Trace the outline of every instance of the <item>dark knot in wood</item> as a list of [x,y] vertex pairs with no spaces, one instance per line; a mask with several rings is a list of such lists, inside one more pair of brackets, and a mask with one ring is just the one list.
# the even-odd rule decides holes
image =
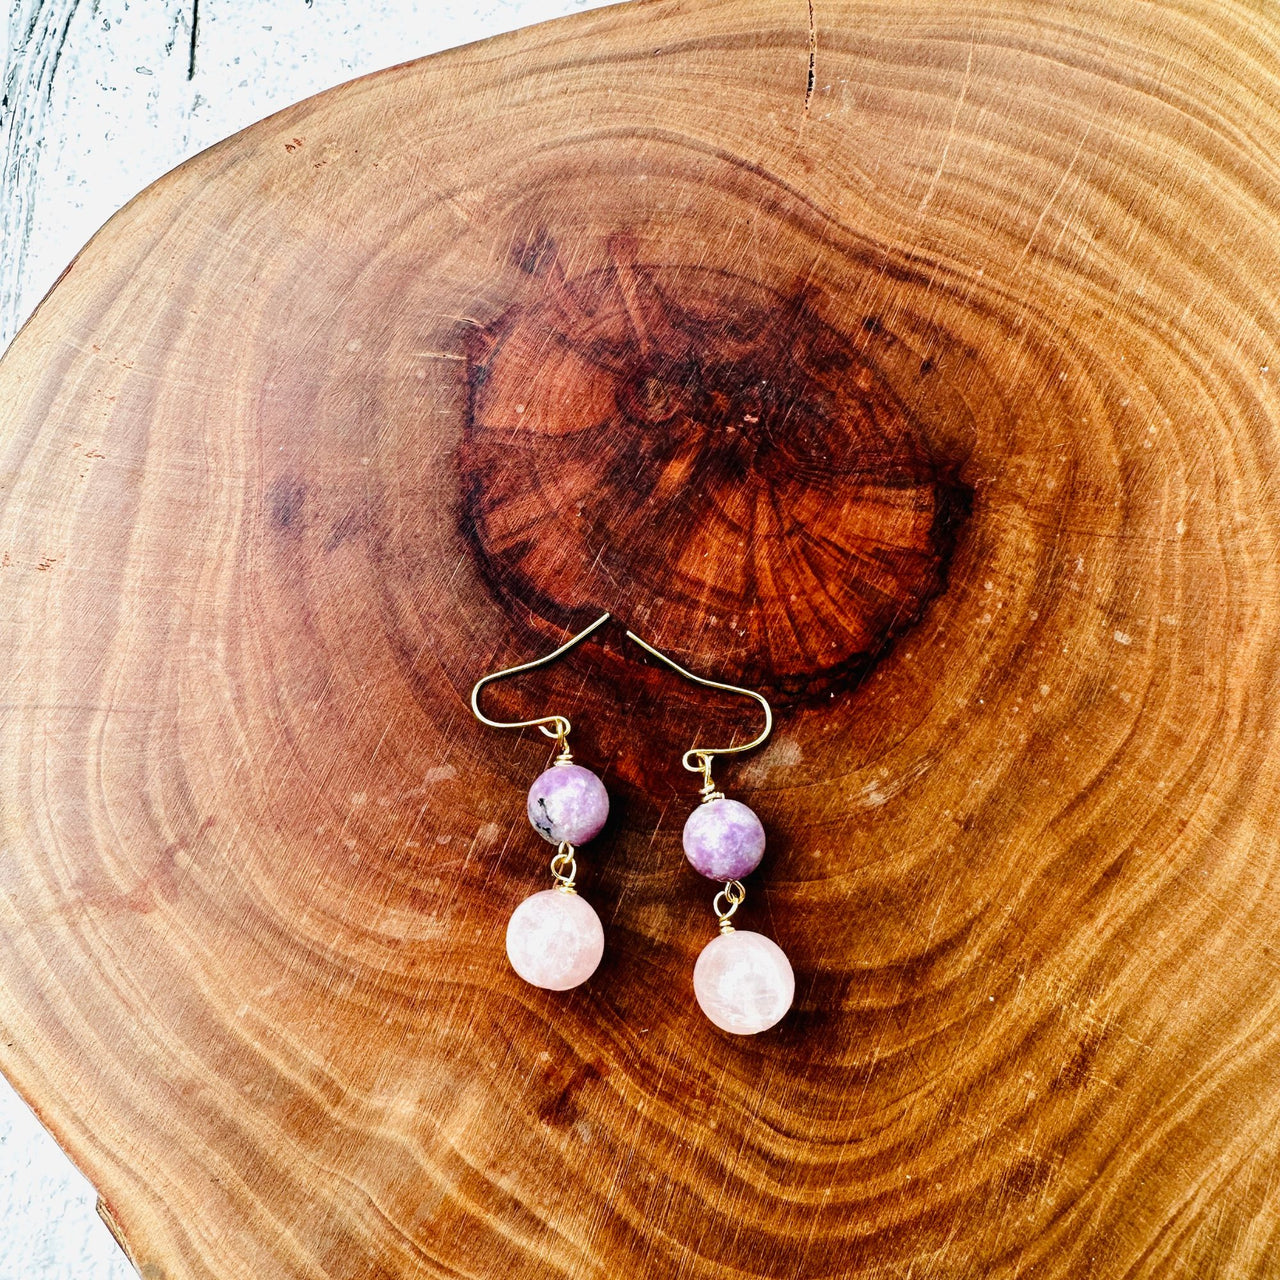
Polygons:
[[530,285],[538,292],[475,334],[468,348],[469,408],[461,457],[464,528],[499,599],[555,629],[607,607],[691,661],[710,660],[774,691],[803,692],[858,677],[944,586],[947,561],[970,498],[955,461],[938,456],[922,426],[868,354],[878,334],[859,323],[850,339],[822,319],[805,289],[786,296],[723,270],[641,266],[621,255],[617,261],[568,281],[556,265]]

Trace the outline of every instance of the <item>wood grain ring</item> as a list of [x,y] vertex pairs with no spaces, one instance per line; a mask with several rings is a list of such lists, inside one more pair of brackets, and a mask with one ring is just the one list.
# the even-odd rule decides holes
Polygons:
[[[145,1275],[188,1280],[526,1277],[1263,1277],[1280,1269],[1280,1034],[1276,1033],[1278,431],[1280,28],[1273,13],[1213,3],[968,8],[763,0],[656,1],[578,18],[356,81],[277,115],[181,167],[120,212],[83,252],[0,363],[6,689],[0,726],[0,1064],[102,1190],[107,1214]],[[608,608],[700,670],[761,680],[786,706],[771,746],[718,779],[765,820],[770,848],[742,914],[784,945],[799,978],[795,1011],[749,1043],[720,1037],[693,1010],[688,974],[715,922],[678,841],[692,793],[678,757],[697,731],[731,729],[741,709],[684,694],[608,637],[502,694],[513,716],[557,703],[573,715],[576,757],[606,773],[616,816],[583,858],[579,885],[606,920],[607,956],[590,985],[565,997],[524,988],[501,961],[501,929],[514,903],[547,880],[519,801],[543,747],[476,727],[465,701],[477,673],[536,653],[586,606]],[[833,458],[852,439],[930,515],[881,538],[920,572],[898,576],[902,613],[861,608],[855,573],[803,573],[781,543],[740,545],[697,503],[641,512],[667,481],[578,483],[555,414],[513,423],[520,369],[598,405],[599,460],[636,458],[658,398],[688,394],[703,351],[743,350],[789,315],[769,354],[834,350],[866,387],[805,379],[792,398]],[[657,385],[594,381],[569,362],[598,325],[616,348],[625,287],[666,300],[628,331],[665,355]],[[764,490],[773,466],[699,403],[682,483],[725,503],[726,476]],[[843,491],[801,463],[786,474],[796,522],[844,528]],[[586,490],[618,508],[597,567],[567,520]],[[711,388],[742,409],[760,361],[735,354]],[[647,560],[702,539],[709,567],[659,574]],[[672,352],[662,325],[692,315],[695,342]],[[562,343],[550,317],[568,298],[585,309]]]

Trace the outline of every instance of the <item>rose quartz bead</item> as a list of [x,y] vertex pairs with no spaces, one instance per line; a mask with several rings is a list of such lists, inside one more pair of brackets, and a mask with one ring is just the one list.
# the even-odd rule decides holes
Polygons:
[[529,791],[527,809],[530,822],[542,837],[555,845],[564,842],[579,845],[593,838],[603,827],[609,812],[608,794],[601,780],[590,770],[575,764],[554,765],[536,778]]
[[506,933],[506,947],[509,959],[517,974],[532,985],[549,990],[566,990],[584,982],[596,969],[603,955],[604,937],[602,925],[596,911],[577,894],[552,889],[536,893],[519,904],[511,916]]
[[739,801],[723,797],[700,804],[689,816],[683,830],[683,847],[689,861],[694,868],[708,878],[721,881],[740,879],[758,867],[765,849],[765,834],[762,824],[753,810]]
[[706,1015],[717,1027],[735,1034],[754,1034],[772,1027],[785,1015],[793,1002],[795,987],[794,975],[788,959],[779,946],[768,937],[752,931],[736,930],[713,938],[701,952],[695,964],[693,977],[696,1000]]

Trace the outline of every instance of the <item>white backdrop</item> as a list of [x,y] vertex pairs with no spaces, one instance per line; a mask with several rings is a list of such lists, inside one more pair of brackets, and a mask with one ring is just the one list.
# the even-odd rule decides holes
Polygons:
[[[4,347],[85,241],[119,206],[183,159],[281,107],[357,75],[427,53],[602,4],[603,0],[314,0],[8,0],[0,128],[0,346]],[[94,1212],[95,1194],[8,1085],[0,1077],[0,1280],[137,1280],[133,1271]]]

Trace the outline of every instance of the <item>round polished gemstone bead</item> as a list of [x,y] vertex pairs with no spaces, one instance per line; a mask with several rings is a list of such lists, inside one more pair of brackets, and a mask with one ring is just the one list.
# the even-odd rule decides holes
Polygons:
[[709,879],[724,881],[739,879],[759,866],[765,847],[765,833],[758,817],[747,805],[733,799],[719,798],[699,805],[689,816],[683,829],[683,845],[686,856],[694,868]]
[[554,844],[567,842],[576,846],[593,838],[603,827],[609,812],[609,798],[603,783],[592,771],[575,764],[553,765],[536,778],[529,791],[527,809],[530,822],[543,838]]
[[537,893],[523,901],[511,915],[506,934],[506,947],[509,959],[517,974],[532,985],[549,990],[566,990],[584,982],[596,969],[603,955],[604,937],[602,925],[596,911],[577,894],[552,889]]
[[693,979],[696,999],[705,1014],[717,1027],[735,1034],[754,1034],[772,1027],[786,1014],[794,999],[795,983],[793,971],[785,954],[772,939],[753,931],[735,930],[715,937],[704,947],[695,964]]

